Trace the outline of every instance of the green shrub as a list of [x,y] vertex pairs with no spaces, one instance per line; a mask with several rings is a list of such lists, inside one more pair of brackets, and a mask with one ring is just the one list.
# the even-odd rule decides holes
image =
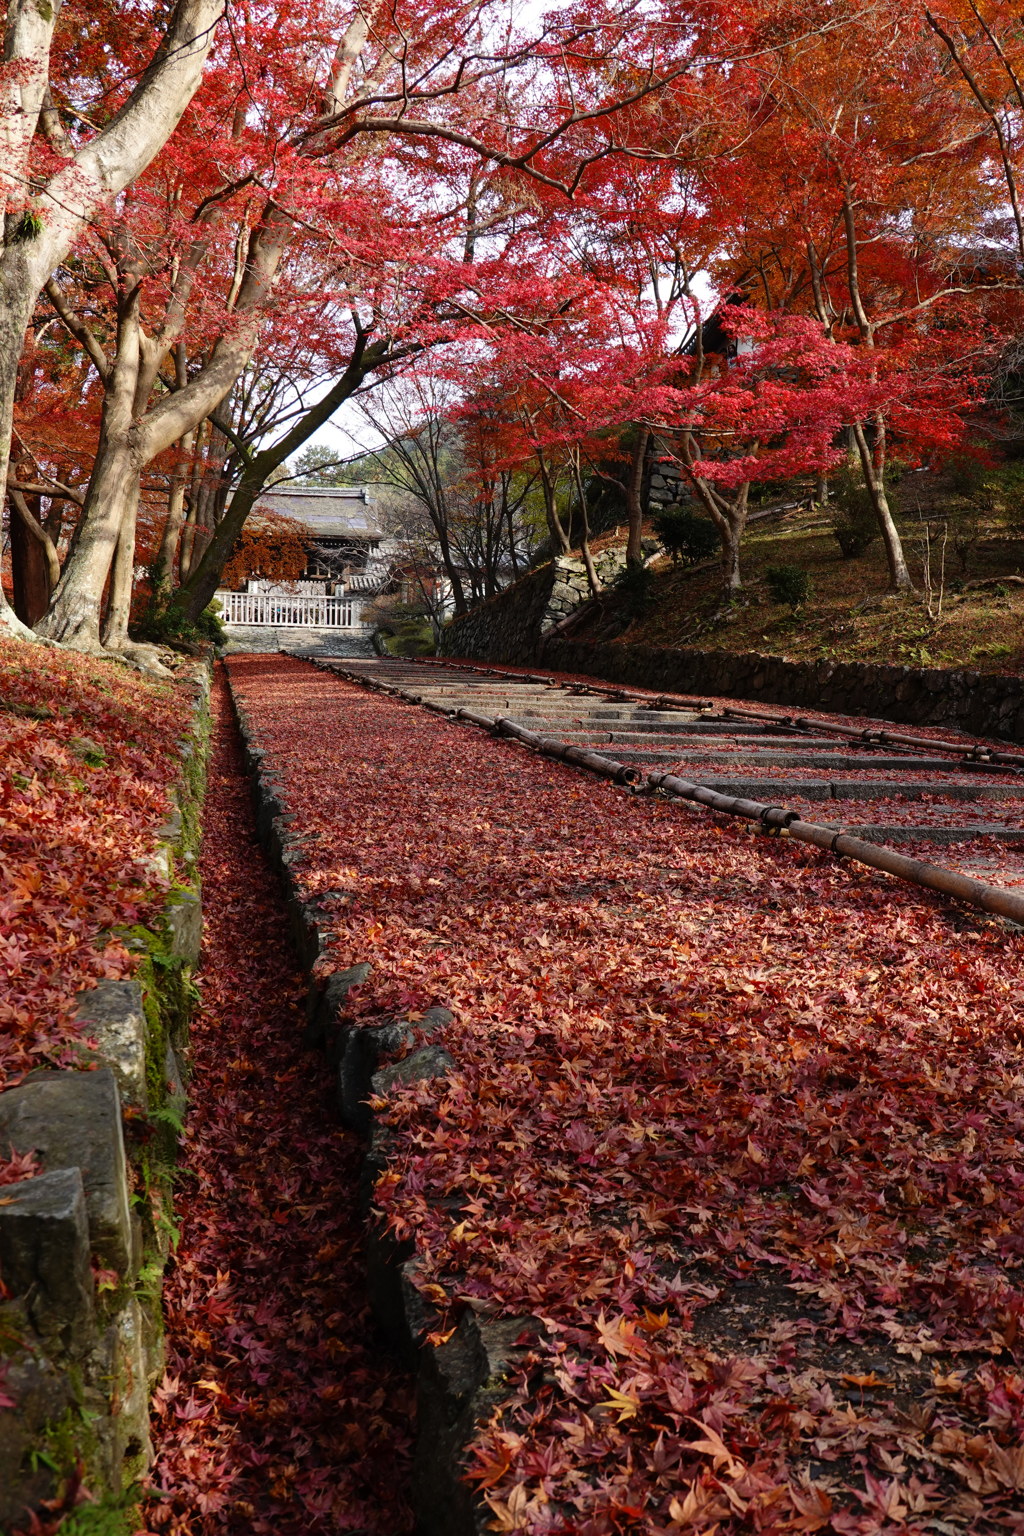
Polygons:
[[833,505],[832,532],[844,559],[858,558],[879,538],[880,530],[873,502],[861,475],[846,465],[834,479],[832,486]]
[[159,644],[188,646],[208,642],[219,646],[226,643],[227,634],[220,617],[220,603],[215,599],[193,622],[174,606],[158,608],[150,604],[135,627],[139,638]]
[[671,507],[657,513],[653,519],[653,526],[661,542],[674,561],[686,565],[694,564],[712,557],[718,550],[720,541],[717,527],[707,519],[699,516],[688,507]]
[[641,563],[629,562],[620,572],[615,580],[615,587],[622,599],[625,610],[632,619],[642,617],[648,609],[651,599],[652,578],[649,569]]
[[765,578],[772,597],[776,602],[787,605],[795,610],[812,596],[813,588],[809,573],[800,566],[786,564],[769,566],[765,572]]
[[837,508],[832,517],[832,533],[839,547],[843,559],[853,559],[863,555],[879,536],[879,526],[873,508],[853,511]]
[[434,636],[429,622],[422,618],[412,617],[394,620],[387,624],[382,624],[377,631],[385,654],[396,656],[421,656],[434,655],[436,648]]

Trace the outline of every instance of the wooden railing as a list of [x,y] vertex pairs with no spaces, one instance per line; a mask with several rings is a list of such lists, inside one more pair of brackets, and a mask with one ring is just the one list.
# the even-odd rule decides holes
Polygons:
[[284,596],[265,593],[243,593],[219,590],[215,595],[221,606],[220,616],[226,624],[238,626],[257,626],[277,628],[311,628],[356,629],[361,627],[357,605],[348,598],[304,595],[300,594]]

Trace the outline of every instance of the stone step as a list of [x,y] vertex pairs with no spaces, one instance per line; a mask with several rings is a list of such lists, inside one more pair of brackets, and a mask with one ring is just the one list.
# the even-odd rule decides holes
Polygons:
[[[854,757],[837,754],[747,750],[711,752],[703,748],[680,754],[670,741],[663,745],[655,744],[641,748],[631,743],[626,751],[616,754],[633,763],[652,761],[657,757],[674,755],[675,760],[700,765],[710,764],[722,768],[735,764],[738,771],[764,767],[819,767],[841,772],[927,772],[974,776],[973,772],[952,759],[881,757]],[[1006,785],[1024,798],[1024,783],[1009,776],[1002,778],[997,774],[986,772],[979,779]],[[611,747],[618,737],[601,738],[596,736],[573,744]]]
[[[714,735],[701,733],[633,731],[630,726],[607,728],[605,721],[591,728],[582,723],[567,727],[558,722],[550,722],[550,734],[555,734],[575,744],[587,741],[608,743],[618,742],[640,749],[656,749],[660,743],[671,744],[674,749],[689,754],[735,754],[734,761],[744,760],[763,750],[789,753],[810,750],[824,753],[834,750],[851,756],[846,745],[831,738],[812,738],[796,743],[789,737]],[[876,761],[872,754],[866,752],[853,758],[857,765],[867,767]],[[542,723],[533,723],[530,729],[541,729]],[[509,717],[519,721],[526,717]]]
[[844,831],[868,841],[883,843],[904,843],[921,842],[945,845],[973,842],[985,838],[1009,845],[1024,846],[1024,827],[1017,828],[982,822],[965,825],[957,807],[961,820],[948,826],[938,825],[916,826],[912,825],[869,824],[822,822],[823,826],[835,831]]
[[[910,801],[931,798],[941,801],[1011,800],[1019,798],[1019,789],[1000,784],[921,781],[800,779],[757,779],[732,776],[728,778],[701,773],[699,783],[724,795],[778,804],[787,799],[876,801],[886,799]],[[678,776],[686,778],[685,771]]]
[[[695,718],[670,722],[659,722],[644,718],[626,720],[629,732],[641,736],[703,737],[717,736],[728,740],[753,737],[765,741],[765,733],[757,726],[728,726]],[[507,717],[532,729],[550,728],[550,733],[571,728],[568,718],[554,715],[549,711],[540,712],[518,709],[514,713],[509,710]],[[571,717],[579,729],[585,729],[588,721],[599,721],[603,729],[609,717],[602,713],[577,712]],[[788,743],[793,739],[787,736],[773,739]]]

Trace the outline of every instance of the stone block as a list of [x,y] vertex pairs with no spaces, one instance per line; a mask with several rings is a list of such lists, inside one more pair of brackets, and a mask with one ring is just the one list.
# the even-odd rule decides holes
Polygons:
[[181,837],[182,829],[182,816],[179,799],[176,791],[172,788],[167,792],[170,803],[170,809],[167,821],[162,826],[158,835],[160,841],[176,847]]
[[165,909],[165,922],[170,941],[170,950],[173,957],[190,966],[196,966],[199,962],[202,940],[202,912],[201,899],[198,892],[182,889],[174,892]]
[[111,1068],[115,1076],[122,1101],[134,1108],[144,1110],[147,1106],[146,1059],[146,1024],[141,986],[136,981],[104,980],[94,988],[78,994],[77,1018],[85,1032],[97,1040],[96,1050],[82,1045],[81,1050],[85,1060],[99,1061]]
[[47,1429],[62,1420],[75,1404],[68,1376],[39,1356],[26,1354],[5,1358],[4,1390],[15,1402],[14,1408],[0,1409],[0,1531],[7,1532],[29,1526],[29,1512],[37,1510],[44,1500],[54,1497],[64,1469],[55,1470],[37,1459],[34,1465],[30,1454],[44,1442]]
[[338,1066],[338,1106],[343,1123],[364,1133],[369,1131],[371,1116],[366,1101],[371,1093],[373,1079],[383,1062],[403,1049],[413,1040],[415,1030],[428,1037],[452,1021],[452,1014],[442,1007],[433,1007],[426,1010],[421,1021],[393,1020],[383,1024],[352,1029],[345,1033]]
[[187,1106],[188,1099],[183,1077],[177,1056],[172,1046],[168,1043],[165,1055],[163,1082],[168,1105],[176,1114],[183,1114]]
[[358,1193],[360,1210],[365,1217],[373,1207],[377,1180],[386,1168],[388,1160],[394,1148],[394,1135],[390,1128],[374,1117],[360,1173]]
[[96,1417],[93,1424],[106,1483],[115,1492],[128,1487],[146,1473],[153,1459],[149,1425],[149,1381],[147,1369],[143,1315],[137,1299],[131,1298],[116,1314],[98,1342],[90,1366],[90,1378],[99,1385],[95,1403]]
[[177,1056],[169,1042],[165,1052],[162,1076],[163,1103],[159,1106],[164,1111],[158,1124],[158,1143],[161,1156],[171,1165],[177,1160],[180,1132],[188,1107],[188,1098]]
[[126,1167],[118,1089],[113,1071],[106,1066],[92,1071],[37,1072],[18,1087],[0,1095],[0,1146],[10,1145],[20,1153],[35,1151],[45,1170],[81,1168],[92,1249],[100,1263],[124,1276],[130,1271],[132,1248]]
[[509,1369],[524,1349],[516,1343],[526,1335],[536,1335],[538,1325],[530,1317],[484,1321],[468,1310],[461,1317],[452,1337],[444,1345],[423,1348],[417,1380],[417,1437],[413,1470],[413,1501],[418,1536],[476,1536],[490,1528],[491,1518],[486,1506],[476,1498],[461,1476],[463,1451],[477,1426],[487,1421],[508,1392],[504,1384]]
[[0,1273],[9,1292],[21,1300],[34,1327],[52,1350],[74,1357],[82,1357],[91,1343],[94,1310],[88,1222],[82,1176],[78,1167],[49,1170],[37,1177],[5,1187],[0,1208]]
[[415,1369],[422,1338],[437,1325],[438,1313],[416,1285],[417,1266],[411,1242],[397,1240],[376,1220],[370,1224],[366,1245],[367,1291],[372,1315],[391,1348],[408,1368]]
[[385,1097],[396,1085],[407,1085],[421,1081],[427,1081],[448,1076],[456,1067],[455,1061],[443,1047],[426,1046],[399,1061],[373,1074],[371,1081],[371,1092],[376,1096]]
[[307,1005],[307,1024],[302,1043],[308,1048],[330,1044],[338,1027],[339,1015],[352,988],[366,981],[373,970],[369,962],[363,962],[329,975],[322,987],[311,988]]

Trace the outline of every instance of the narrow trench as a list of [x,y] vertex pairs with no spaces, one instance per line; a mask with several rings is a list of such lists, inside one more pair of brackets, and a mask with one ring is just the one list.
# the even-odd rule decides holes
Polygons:
[[274,1532],[276,1536],[361,1532],[368,1536],[398,1536],[412,1528],[407,1498],[413,1404],[412,1382],[381,1352],[364,1299],[362,1226],[356,1204],[359,1148],[336,1120],[324,1058],[300,1047],[305,988],[290,941],[281,889],[257,842],[251,799],[222,669],[218,668],[213,697],[213,734],[202,858],[205,936],[199,983],[203,999],[193,1020],[191,1101],[176,1200],[180,1236],[166,1279],[167,1370],[154,1402],[154,1495],[146,1510],[149,1531],[203,1536],[231,1532]]

